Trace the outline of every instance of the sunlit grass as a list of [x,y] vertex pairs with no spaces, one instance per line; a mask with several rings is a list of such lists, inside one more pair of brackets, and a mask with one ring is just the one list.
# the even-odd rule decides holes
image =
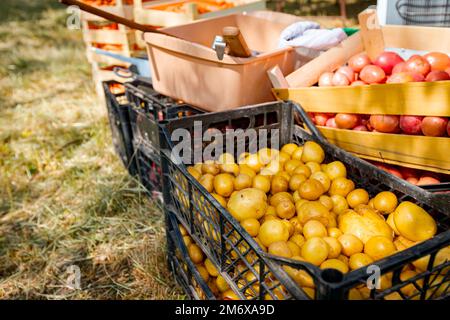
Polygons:
[[[153,299],[184,298],[169,274],[166,262],[164,226],[162,215],[145,196],[141,187],[129,177],[114,153],[105,108],[95,94],[80,32],[70,31],[65,28],[65,11],[54,5],[54,1],[25,1],[10,0],[0,3],[0,11],[17,12],[16,19],[9,16],[0,23],[0,149],[0,298],[65,299]],[[68,268],[73,265],[78,266],[81,272],[81,291],[67,288]]]

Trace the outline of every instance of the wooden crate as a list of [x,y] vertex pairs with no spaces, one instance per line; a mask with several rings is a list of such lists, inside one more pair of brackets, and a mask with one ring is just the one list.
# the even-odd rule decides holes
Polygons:
[[301,104],[303,108],[309,112],[332,113],[384,114],[404,115],[443,116],[450,117],[450,81],[439,81],[437,82],[421,82],[386,84],[371,85],[351,87],[314,87],[308,88],[274,89],[277,98],[281,100],[292,100]]
[[[342,65],[337,63],[343,55],[327,55],[328,51],[311,62],[306,64],[286,77],[289,84],[290,76],[295,75],[296,81],[300,86],[289,88],[275,88],[274,93],[280,99],[289,99],[299,102],[307,111],[316,112],[323,112],[326,103],[327,112],[350,112],[372,114],[376,113],[397,114],[410,114],[427,115],[428,109],[433,109],[429,115],[449,115],[448,107],[450,82],[422,83],[386,84],[357,87],[309,87],[317,82],[322,72],[332,72]],[[381,26],[387,48],[401,48],[422,51],[437,51],[450,53],[450,42],[442,40],[450,38],[450,28],[423,27],[411,26]],[[345,46],[344,42],[361,41],[358,33],[341,43],[338,47]],[[319,60],[321,68],[311,69],[311,65],[316,65]],[[358,47],[362,53],[363,47],[362,42]]]
[[[119,16],[132,20],[134,14],[133,7],[134,7],[131,1],[123,0],[115,0],[115,5],[108,6],[108,5],[94,6],[100,9]],[[81,16],[81,20],[100,21],[104,21],[105,19],[95,15],[82,11]],[[88,4],[92,5],[91,1],[82,1]]]
[[106,68],[114,66],[114,65],[123,67],[127,69],[130,65],[121,61],[117,60],[116,59],[116,63],[109,65],[98,63],[92,63],[92,76],[95,87],[96,92],[99,98],[103,103],[105,99],[104,90],[102,84],[103,81],[114,80],[121,83],[124,83],[133,79],[129,79],[121,77],[117,75],[111,70],[107,70]]
[[[82,18],[82,26],[83,38],[86,44],[88,61],[92,63],[96,62],[109,63],[112,59],[102,56],[93,56],[90,47],[100,45],[113,45],[120,46],[122,47],[119,51],[116,48],[104,50],[110,51],[129,57],[140,51],[145,52],[145,46],[139,48],[136,42],[136,35],[135,31],[120,24],[110,22],[100,17],[90,14],[83,13]],[[121,16],[131,20],[133,19],[133,0],[116,0],[115,6],[96,6],[101,9]],[[104,24],[103,28],[100,26],[94,26],[97,24],[99,25]],[[108,25],[116,28],[107,27]]]
[[[225,7],[222,9],[218,6],[214,6],[216,2],[213,0],[187,0],[153,1],[149,3],[142,3],[142,0],[135,0],[134,13],[134,17],[135,21],[142,24],[160,27],[166,27],[175,26],[188,23],[196,20],[222,16],[234,13],[238,13],[246,11],[264,10],[266,7],[266,0],[231,0],[223,1],[223,3],[229,3],[233,5],[232,7]],[[178,5],[186,5],[186,11],[178,12],[164,10],[171,6]],[[204,8],[206,6],[215,10],[202,13],[202,9],[198,7]]]
[[[437,116],[450,117],[450,81],[430,82],[417,82],[397,84],[385,84],[350,87],[307,87],[315,82],[322,72],[330,72],[341,66],[328,56],[324,54],[314,60],[321,62],[321,70],[312,76],[311,67],[306,64],[296,71],[296,79],[300,80],[304,79],[305,87],[283,88],[277,88],[273,90],[277,98],[281,100],[292,100],[299,103],[307,112],[374,114]],[[329,140],[341,147],[362,157],[380,161],[449,174],[450,164],[447,158],[450,150],[450,138],[441,138],[369,132],[362,132],[323,127],[319,128]],[[442,40],[450,38],[450,28],[444,28],[409,26],[383,26],[382,30],[387,48],[401,48],[422,51],[438,51],[450,53],[450,42]],[[357,35],[351,41],[357,40]],[[363,50],[363,45],[359,46]]]
[[104,45],[112,47],[115,46],[121,46],[120,51],[115,48],[109,50],[106,48],[105,50],[109,51],[113,51],[126,56],[131,56],[135,48],[136,43],[135,36],[135,32],[129,29],[122,25],[117,25],[118,30],[96,29],[90,29],[91,21],[86,20],[82,22],[83,29],[83,38],[89,51],[89,47]]
[[450,161],[449,157],[450,147],[450,138],[446,137],[438,137],[416,136],[401,134],[392,134],[373,132],[368,132],[348,130],[325,127],[319,127],[320,130],[329,141],[334,144],[363,158],[379,161],[387,163],[436,172],[450,174]]

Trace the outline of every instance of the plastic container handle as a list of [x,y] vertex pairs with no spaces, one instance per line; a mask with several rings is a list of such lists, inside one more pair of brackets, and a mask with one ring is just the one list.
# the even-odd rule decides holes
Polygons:
[[316,136],[319,141],[324,142],[328,142],[328,141],[314,124],[310,118],[305,110],[298,104],[292,101],[288,100],[287,102],[291,105],[292,105],[295,111],[299,114],[301,119],[303,122],[312,133],[315,137]]
[[135,80],[137,75],[128,69],[121,67],[117,67],[117,66],[113,68],[113,71],[116,76],[126,79],[130,79]]

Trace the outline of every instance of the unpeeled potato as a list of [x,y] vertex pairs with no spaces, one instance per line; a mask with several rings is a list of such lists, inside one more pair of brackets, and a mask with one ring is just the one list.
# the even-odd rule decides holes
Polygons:
[[437,226],[435,221],[425,210],[413,203],[408,201],[404,201],[398,206],[394,212],[393,220],[396,228],[398,230],[399,234],[412,241],[423,241],[431,238],[437,233]]
[[227,204],[227,208],[233,217],[240,221],[251,218],[259,219],[265,214],[267,207],[267,198],[266,194],[262,191],[258,189],[252,188],[247,188],[236,192],[232,194]]
[[367,208],[360,214],[352,210],[348,210],[340,215],[339,214],[338,221],[339,229],[345,234],[351,234],[357,236],[364,244],[371,238],[375,236],[382,236],[386,237],[390,240],[393,240],[393,232],[389,225],[386,222],[383,217],[371,209]]

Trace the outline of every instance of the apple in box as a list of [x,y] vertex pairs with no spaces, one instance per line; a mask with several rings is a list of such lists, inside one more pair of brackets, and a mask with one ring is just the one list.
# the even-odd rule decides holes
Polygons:
[[418,55],[413,55],[406,61],[405,70],[414,73],[418,73],[424,76],[424,77],[430,72],[431,68],[430,64],[427,61],[427,60],[422,57]]
[[314,120],[315,118],[315,124],[319,126],[325,126],[328,119],[334,116],[334,114],[320,113],[315,113]]
[[427,116],[429,117],[425,117],[422,121],[421,128],[422,133],[426,136],[438,137],[443,136],[444,136],[447,130],[448,123],[448,119],[441,117]]
[[395,115],[371,115],[370,120],[370,124],[377,132],[390,133],[395,133],[399,131],[399,116]]
[[360,122],[360,116],[355,114],[351,114],[339,113],[335,116],[335,121],[338,128],[343,129],[352,129],[357,126]]
[[440,52],[430,52],[424,56],[425,60],[430,64],[432,72],[433,71],[444,71],[448,68],[450,67],[450,58],[447,54]]
[[450,80],[450,76],[447,72],[443,71],[432,71],[427,75],[425,80],[428,82],[441,81]]
[[337,123],[336,125],[335,117],[331,118],[329,118],[326,122],[326,127],[337,128]]
[[403,116],[404,115],[400,116],[400,127],[403,132],[407,134],[414,135],[419,135],[422,133],[421,129],[422,121],[424,117],[420,116],[411,116],[407,115]]
[[404,61],[397,53],[391,52],[384,52],[374,61],[374,65],[375,65],[381,68],[386,73],[384,74],[390,75],[392,72],[394,67],[398,64],[404,62]]

